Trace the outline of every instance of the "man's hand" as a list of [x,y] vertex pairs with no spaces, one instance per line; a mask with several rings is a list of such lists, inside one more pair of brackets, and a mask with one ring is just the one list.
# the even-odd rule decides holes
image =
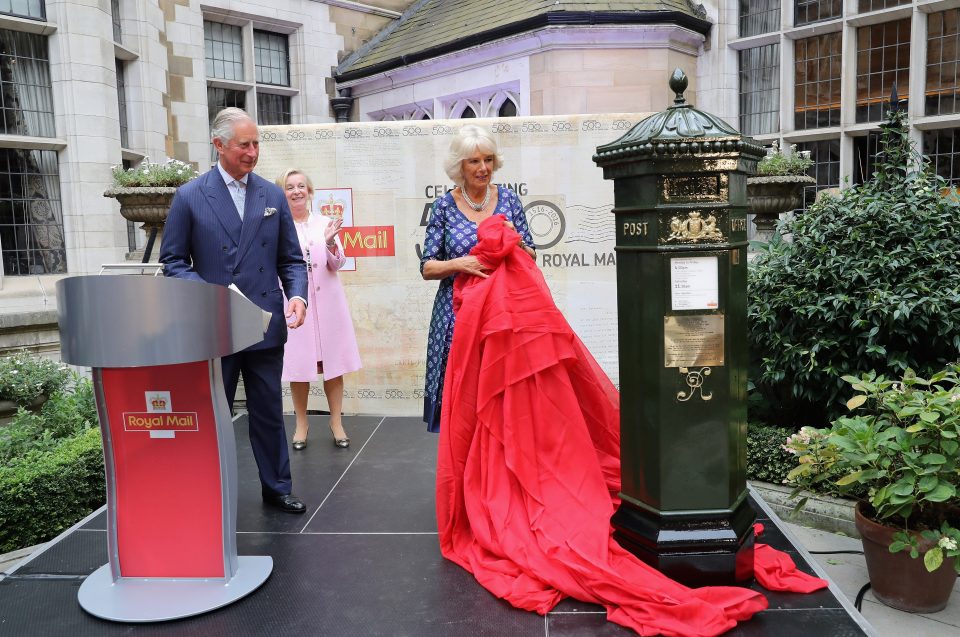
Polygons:
[[288,322],[287,324],[290,329],[295,329],[301,326],[304,321],[306,308],[302,300],[298,299],[292,299],[288,304],[288,310],[285,315],[286,319],[294,315],[294,319]]

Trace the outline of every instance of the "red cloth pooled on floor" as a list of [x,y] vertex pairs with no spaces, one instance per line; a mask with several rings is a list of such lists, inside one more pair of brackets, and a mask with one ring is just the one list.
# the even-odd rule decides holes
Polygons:
[[[754,574],[756,579],[764,588],[771,590],[804,593],[808,593],[828,587],[828,583],[824,580],[799,571],[793,561],[788,555],[765,544],[756,543],[754,554]],[[754,528],[756,537],[760,537],[764,529],[763,524],[755,523]]]
[[689,588],[668,578],[620,547],[612,537],[610,522],[619,489],[619,404],[617,391],[559,312],[534,261],[517,246],[519,235],[494,216],[478,226],[478,243],[472,253],[492,269],[489,278],[457,276],[453,306],[458,311],[445,382],[438,456],[436,500],[441,554],[470,571],[485,588],[517,607],[545,614],[566,596],[606,607],[608,619],[644,635],[717,636],[768,606],[762,594],[740,587]]

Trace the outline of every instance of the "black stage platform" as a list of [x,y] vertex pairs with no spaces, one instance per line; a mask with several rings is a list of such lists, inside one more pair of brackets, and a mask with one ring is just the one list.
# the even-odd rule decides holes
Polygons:
[[[308,449],[291,453],[295,491],[309,507],[307,515],[291,515],[263,507],[243,416],[236,421],[240,478],[238,554],[271,555],[275,571],[260,589],[237,603],[202,616],[159,624],[114,624],[87,615],[77,603],[77,591],[84,578],[107,561],[104,511],[100,511],[64,534],[0,581],[0,635],[56,637],[130,635],[198,636],[461,637],[497,636],[594,637],[626,637],[636,634],[606,621],[603,608],[566,599],[546,617],[515,609],[490,595],[466,572],[439,556],[433,500],[436,439],[417,418],[349,417],[344,422],[352,443],[348,450],[334,448],[325,416],[314,416]],[[766,592],[771,607],[727,634],[734,636],[847,636],[876,634],[835,587],[809,595]],[[805,571],[812,572],[811,561],[783,535],[772,512],[757,504],[758,519],[766,525],[765,542],[788,552]]]

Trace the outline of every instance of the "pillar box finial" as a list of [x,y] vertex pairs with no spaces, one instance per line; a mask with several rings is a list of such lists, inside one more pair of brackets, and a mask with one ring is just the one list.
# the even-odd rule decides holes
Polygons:
[[680,68],[676,68],[671,76],[669,83],[670,87],[676,94],[674,102],[675,106],[679,106],[684,105],[686,101],[683,94],[688,85],[688,80],[684,72]]
[[679,68],[669,78],[669,88],[677,95],[672,106],[641,121],[618,140],[597,148],[594,160],[614,182],[621,395],[621,505],[613,517],[614,537],[628,550],[672,577],[690,585],[729,584],[752,576],[753,512],[747,500],[746,465],[747,302],[746,297],[746,182],[765,150],[718,117],[694,108],[683,96],[689,80]]

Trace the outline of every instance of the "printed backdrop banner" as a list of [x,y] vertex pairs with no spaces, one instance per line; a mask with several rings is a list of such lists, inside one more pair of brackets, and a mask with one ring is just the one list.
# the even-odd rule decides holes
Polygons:
[[[613,186],[591,160],[597,146],[616,140],[645,116],[639,113],[466,120],[435,120],[261,127],[261,154],[256,173],[270,178],[293,166],[309,174],[316,189],[314,211],[345,218],[341,238],[354,256],[340,277],[345,288],[357,334],[363,369],[345,377],[344,413],[422,416],[426,337],[438,281],[424,281],[418,271],[425,228],[434,199],[454,186],[442,168],[452,137],[462,124],[475,123],[488,127],[496,136],[504,162],[493,181],[510,186],[521,197],[537,250],[537,259],[559,308],[616,385],[618,376],[613,199]],[[311,409],[327,409],[321,383],[311,385]],[[286,409],[292,410],[288,387],[284,387]]]

